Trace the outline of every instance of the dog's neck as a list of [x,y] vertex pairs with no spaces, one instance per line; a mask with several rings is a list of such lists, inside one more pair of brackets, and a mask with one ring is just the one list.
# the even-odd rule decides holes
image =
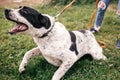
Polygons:
[[53,29],[54,25],[55,27],[55,21],[51,26],[49,30],[47,31],[42,35],[35,35],[39,37],[37,38],[44,38],[48,36]]
[[53,24],[50,30],[49,30],[41,36],[39,36],[39,38],[43,38],[47,37],[52,30],[54,26],[54,24]]

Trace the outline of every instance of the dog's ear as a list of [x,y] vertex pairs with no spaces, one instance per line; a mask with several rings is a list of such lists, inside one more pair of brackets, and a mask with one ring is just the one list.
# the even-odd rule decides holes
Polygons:
[[26,6],[19,6],[19,8],[29,8]]
[[51,27],[50,19],[48,17],[41,14],[39,14],[38,18],[40,26],[45,27],[47,29],[49,29],[50,25]]

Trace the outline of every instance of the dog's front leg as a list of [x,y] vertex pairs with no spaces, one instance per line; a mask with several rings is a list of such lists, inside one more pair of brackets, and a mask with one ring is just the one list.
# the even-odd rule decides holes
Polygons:
[[21,74],[24,70],[25,72],[25,66],[26,66],[29,59],[33,56],[40,55],[41,53],[38,47],[34,48],[27,52],[26,53],[24,56],[22,61],[19,67],[19,71]]
[[56,72],[55,71],[53,78],[52,76],[52,80],[60,80],[64,75],[71,67],[77,60],[77,59],[76,55],[74,58],[74,56],[70,58],[65,60],[66,61],[63,61],[61,65]]

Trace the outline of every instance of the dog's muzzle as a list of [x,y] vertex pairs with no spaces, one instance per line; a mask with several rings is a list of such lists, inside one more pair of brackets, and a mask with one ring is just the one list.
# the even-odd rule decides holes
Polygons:
[[28,30],[28,26],[25,24],[19,21],[18,22],[18,18],[17,20],[13,19],[15,18],[15,14],[11,13],[13,11],[10,9],[5,9],[5,16],[7,19],[16,23],[14,27],[9,31],[10,34],[14,34]]

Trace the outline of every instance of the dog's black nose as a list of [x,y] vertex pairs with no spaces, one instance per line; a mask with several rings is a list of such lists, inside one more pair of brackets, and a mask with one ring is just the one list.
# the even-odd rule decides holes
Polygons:
[[6,18],[9,18],[9,14],[11,10],[9,9],[5,9],[4,12]]
[[5,9],[5,13],[7,14],[12,10],[9,9]]

